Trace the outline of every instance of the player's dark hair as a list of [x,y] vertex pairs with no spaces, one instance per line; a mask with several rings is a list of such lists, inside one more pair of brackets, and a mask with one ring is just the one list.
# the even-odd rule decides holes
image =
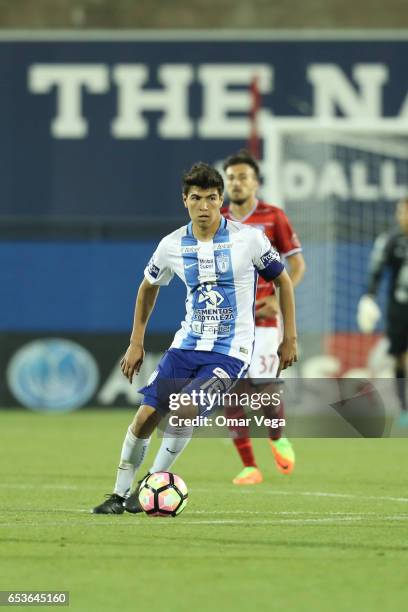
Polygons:
[[242,149],[225,159],[223,166],[225,173],[229,167],[240,164],[246,164],[250,166],[254,171],[257,179],[260,180],[260,169],[258,164],[254,157],[250,153],[247,149]]
[[203,189],[216,188],[220,196],[224,193],[224,182],[220,173],[213,167],[203,162],[198,162],[191,167],[191,169],[185,172],[182,177],[183,194],[187,196],[190,188],[194,186],[199,187]]

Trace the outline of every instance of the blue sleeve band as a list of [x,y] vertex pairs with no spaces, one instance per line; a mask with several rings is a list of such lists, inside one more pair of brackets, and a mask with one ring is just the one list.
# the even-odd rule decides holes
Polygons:
[[266,281],[271,281],[278,277],[284,269],[284,265],[278,260],[274,260],[267,266],[262,270],[258,270],[259,275]]

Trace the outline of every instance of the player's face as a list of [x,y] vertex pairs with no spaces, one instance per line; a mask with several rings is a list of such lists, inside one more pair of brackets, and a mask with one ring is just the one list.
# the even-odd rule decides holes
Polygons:
[[399,224],[404,233],[408,233],[408,201],[401,201],[397,206],[396,213],[396,217]]
[[259,184],[255,171],[250,165],[243,163],[230,166],[226,169],[226,188],[230,202],[234,204],[242,205],[251,198],[255,197]]
[[223,197],[221,196],[216,188],[202,189],[203,188],[193,186],[189,190],[188,194],[183,196],[184,204],[188,211],[191,219],[193,223],[198,225],[202,229],[207,229],[219,222],[220,216],[220,209],[223,203]]

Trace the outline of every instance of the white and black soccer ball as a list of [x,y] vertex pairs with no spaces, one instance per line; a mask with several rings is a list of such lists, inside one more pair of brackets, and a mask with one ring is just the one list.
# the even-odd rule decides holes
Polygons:
[[180,514],[186,506],[188,498],[188,490],[186,484],[178,475],[168,472],[157,472],[148,476],[141,484],[139,491],[139,501],[145,513],[150,516],[170,517],[174,517]]

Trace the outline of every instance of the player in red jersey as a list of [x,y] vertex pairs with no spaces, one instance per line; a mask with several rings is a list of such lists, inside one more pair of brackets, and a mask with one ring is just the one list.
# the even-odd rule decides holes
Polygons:
[[[226,177],[226,188],[229,199],[229,206],[221,210],[222,214],[229,219],[258,227],[264,231],[274,247],[287,261],[289,274],[295,287],[302,279],[305,271],[305,264],[300,243],[287,217],[281,208],[266,203],[257,199],[257,193],[260,183],[260,173],[258,164],[248,151],[242,150],[226,159],[223,165]],[[274,284],[259,279],[256,297],[256,323],[254,352],[248,373],[249,381],[261,378],[273,378],[277,375],[279,363],[278,349],[281,341],[281,332],[278,301]],[[239,485],[248,485],[262,482],[263,476],[256,463],[251,440],[247,428],[233,428],[233,440],[244,466],[243,470],[233,479],[233,483]],[[295,463],[295,455],[290,441],[283,436],[280,428],[275,429],[269,428],[269,441],[275,460],[276,466],[281,473],[288,474],[293,470]],[[239,410],[234,406],[228,409],[229,416],[240,416]],[[284,418],[282,403],[277,414],[273,415],[278,418]]]

